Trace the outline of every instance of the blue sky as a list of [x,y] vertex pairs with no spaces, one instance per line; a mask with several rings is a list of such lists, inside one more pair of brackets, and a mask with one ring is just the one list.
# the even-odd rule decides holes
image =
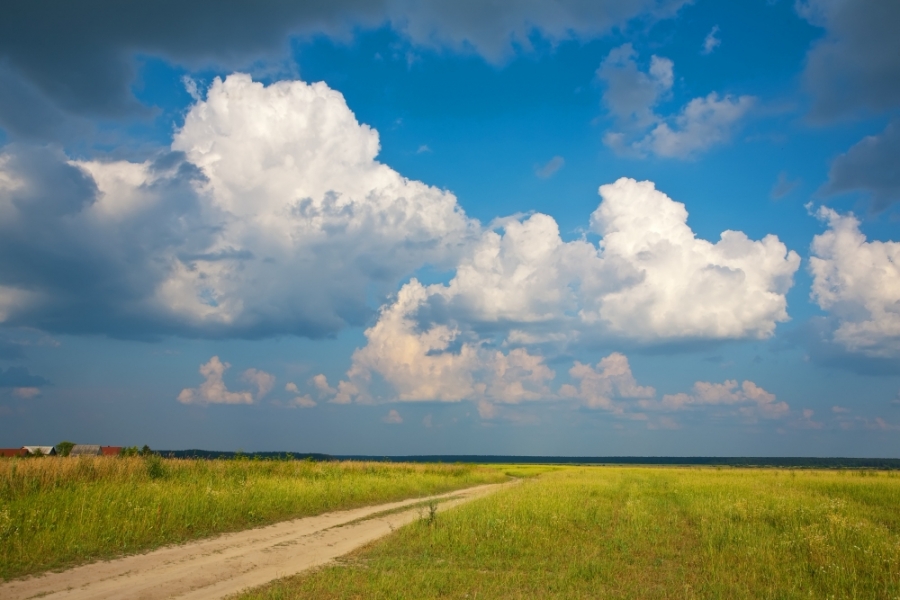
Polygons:
[[892,3],[813,0],[807,2],[635,0],[629,2],[425,3],[347,2],[171,5],[16,5],[0,29],[0,446],[77,442],[179,448],[312,451],[339,454],[773,455],[900,457],[900,174],[900,44],[894,34],[900,13]]

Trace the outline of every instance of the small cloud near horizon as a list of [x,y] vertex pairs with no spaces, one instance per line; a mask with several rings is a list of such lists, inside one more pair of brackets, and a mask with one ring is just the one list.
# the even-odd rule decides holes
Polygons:
[[391,409],[386,416],[385,415],[382,419],[383,422],[389,424],[399,424],[403,422],[403,419],[396,409]]

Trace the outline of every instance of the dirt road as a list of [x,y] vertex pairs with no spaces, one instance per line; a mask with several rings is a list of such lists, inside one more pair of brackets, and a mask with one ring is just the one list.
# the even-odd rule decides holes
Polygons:
[[199,600],[217,599],[320,565],[387,534],[419,517],[423,501],[440,500],[440,510],[483,496],[509,484],[495,484],[476,487],[427,498],[420,498],[303,518],[178,546],[167,547],[145,554],[86,565],[62,572],[12,581],[0,585],[0,598],[7,600],[24,600],[29,598],[78,600],[87,599],[129,599],[152,600],[168,598]]

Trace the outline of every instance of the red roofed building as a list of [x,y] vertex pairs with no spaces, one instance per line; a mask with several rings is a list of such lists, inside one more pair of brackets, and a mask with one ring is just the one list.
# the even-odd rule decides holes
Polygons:
[[29,452],[23,448],[0,448],[0,457],[9,457],[26,456]]
[[101,455],[106,456],[118,456],[121,452],[123,448],[115,446],[100,446]]

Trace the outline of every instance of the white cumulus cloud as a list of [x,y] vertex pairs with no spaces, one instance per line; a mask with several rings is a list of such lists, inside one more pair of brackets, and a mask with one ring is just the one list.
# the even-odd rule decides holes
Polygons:
[[507,353],[486,347],[483,341],[463,333],[458,327],[444,324],[431,324],[421,327],[414,317],[436,286],[426,287],[414,279],[400,290],[395,303],[383,307],[377,323],[366,331],[367,345],[353,352],[353,364],[348,372],[348,381],[341,382],[336,400],[341,403],[352,400],[371,401],[370,384],[375,373],[390,386],[392,393],[386,399],[401,401],[456,401],[478,399],[501,403],[515,403],[551,396],[545,384],[555,376],[539,356],[532,355],[522,348],[513,349]]
[[462,243],[470,225],[451,194],[405,178],[375,159],[380,147],[376,131],[358,123],[341,95],[322,83],[280,82],[266,87],[243,75],[234,75],[223,81],[215,80],[205,100],[191,109],[173,143],[208,178],[200,191],[223,216],[219,235],[205,252],[214,254],[236,249],[253,255],[252,269],[242,261],[181,261],[158,291],[160,301],[193,319],[231,322],[265,316],[278,321],[332,322],[339,327],[341,306],[363,314],[366,286],[388,284],[424,263],[442,263]]
[[327,378],[324,374],[317,374],[309,380],[309,383],[313,385],[319,394],[325,396],[336,394],[336,390],[329,385]]
[[275,378],[272,374],[253,368],[245,370],[241,378],[246,382],[253,384],[257,387],[256,399],[258,400],[267,395],[273,387],[275,382]]
[[786,295],[801,260],[772,234],[756,242],[738,231],[725,231],[716,243],[698,239],[688,225],[685,206],[655,189],[653,183],[623,178],[612,184],[600,186],[601,203],[590,219],[591,230],[603,237],[597,246],[585,240],[562,241],[554,218],[538,213],[521,221],[513,219],[497,222],[498,231],[487,230],[458,265],[453,279],[446,285],[428,286],[425,316],[453,315],[459,323],[508,324],[522,343],[559,339],[559,335],[611,335],[646,342],[699,338],[704,339],[766,338],[772,335],[777,323],[788,320]]
[[[231,366],[228,362],[223,363],[218,356],[213,356],[208,362],[202,365],[199,370],[200,374],[205,377],[205,381],[197,388],[185,388],[178,395],[178,401],[184,404],[253,404],[255,395],[249,391],[229,391],[223,379],[224,373]],[[274,377],[267,373],[255,369],[251,369],[245,372],[245,377],[258,385],[258,394],[257,399],[269,391],[274,381]]]
[[288,404],[287,407],[300,408],[311,408],[317,406],[317,404],[309,394],[301,394],[297,385],[293,382],[288,382],[285,387],[285,390],[296,395]]
[[652,387],[638,385],[632,372],[626,355],[616,352],[602,359],[595,367],[576,361],[569,373],[573,380],[578,380],[578,386],[564,383],[559,392],[564,397],[580,399],[587,407],[604,409],[619,414],[625,413],[625,409],[617,399],[654,398],[657,391]]
[[811,298],[824,310],[836,317],[838,325],[833,333],[834,340],[849,351],[873,357],[894,358],[900,356],[900,242],[868,241],[859,228],[859,220],[851,214],[841,214],[822,206],[815,214],[828,225],[828,230],[814,238],[809,266],[813,279]]
[[[591,217],[591,229],[603,237],[596,245],[584,239],[563,242],[553,218],[540,214],[498,221],[462,259],[449,283],[425,285],[414,279],[402,287],[393,302],[382,307],[377,322],[366,331],[367,344],[354,353],[352,364],[333,401],[341,403],[374,400],[367,390],[382,380],[391,390],[381,399],[458,401],[467,399],[490,403],[510,403],[554,397],[548,386],[555,374],[544,363],[542,349],[561,351],[573,343],[616,339],[648,345],[684,340],[763,339],[772,336],[777,323],[788,320],[786,295],[801,260],[773,235],[755,242],[739,231],[725,231],[716,244],[697,238],[688,225],[686,207],[658,191],[652,183],[623,179],[599,189],[603,200]],[[595,404],[610,396],[597,392]]]
[[591,228],[602,236],[603,260],[615,266],[622,282],[618,288],[594,299],[588,298],[582,311],[584,320],[605,322],[609,328],[625,337],[649,340],[688,338],[726,339],[771,337],[777,323],[788,320],[786,296],[800,262],[800,257],[771,234],[758,241],[750,240],[743,232],[726,230],[715,244],[698,238],[688,225],[686,207],[657,190],[651,182],[638,182],[624,178],[599,188],[603,201],[591,217]]

